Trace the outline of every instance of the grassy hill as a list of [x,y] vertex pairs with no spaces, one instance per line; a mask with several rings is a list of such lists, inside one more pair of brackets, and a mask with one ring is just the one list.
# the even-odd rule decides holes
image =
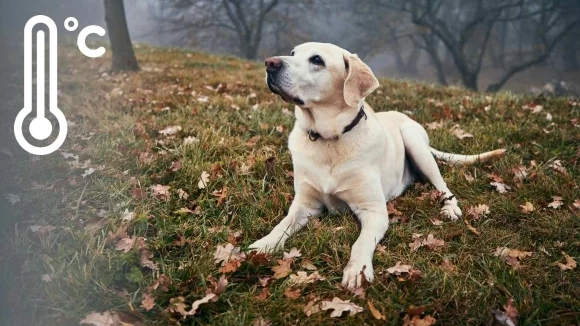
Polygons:
[[[215,251],[228,243],[244,248],[267,233],[285,214],[293,196],[291,159],[285,143],[293,124],[293,109],[270,93],[264,83],[263,65],[232,58],[141,46],[137,50],[141,73],[108,74],[110,57],[90,61],[73,48],[61,49],[59,104],[72,124],[68,138],[60,152],[41,158],[16,153],[5,157],[6,172],[12,174],[17,187],[5,188],[1,200],[18,197],[18,202],[2,204],[6,216],[0,265],[5,298],[0,311],[7,325],[76,325],[93,311],[110,313],[111,317],[129,324],[250,325],[270,321],[274,325],[385,325],[402,325],[405,319],[433,316],[439,325],[493,325],[492,309],[518,311],[520,325],[564,325],[580,323],[580,268],[565,269],[566,257],[580,258],[579,213],[580,106],[573,99],[525,97],[508,93],[484,94],[405,81],[381,80],[381,88],[367,99],[375,109],[404,111],[429,128],[433,147],[449,152],[476,153],[503,147],[508,149],[506,157],[490,163],[464,167],[441,166],[443,176],[460,201],[466,219],[454,222],[441,219],[432,186],[418,184],[390,206],[392,223],[374,259],[376,278],[362,297],[339,288],[342,271],[360,229],[353,216],[322,216],[286,243],[285,252],[295,246],[302,256],[289,259],[292,272],[316,270],[325,279],[295,286],[290,276],[265,281],[284,257],[281,251],[267,257],[250,255],[238,266],[233,262],[224,269],[214,258]],[[357,315],[332,318],[327,310],[307,316],[302,308],[314,299],[331,300],[335,297],[352,302],[365,309]],[[413,251],[409,245],[416,233],[444,240],[446,244],[433,250],[423,247]],[[183,318],[181,312],[209,291],[217,292],[217,301],[200,304],[196,314]],[[386,271],[400,261],[421,273],[393,275]],[[372,303],[387,321],[375,319],[367,303]],[[478,214],[478,205],[487,205],[490,212]],[[497,192],[504,184],[511,188],[504,193]],[[474,136],[460,139],[461,130]],[[226,278],[226,289],[216,289]]]

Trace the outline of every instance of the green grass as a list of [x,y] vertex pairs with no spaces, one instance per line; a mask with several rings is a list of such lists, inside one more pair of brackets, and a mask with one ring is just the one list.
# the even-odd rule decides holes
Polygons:
[[[508,93],[486,94],[405,81],[381,80],[381,88],[367,99],[376,111],[408,111],[422,124],[444,119],[444,127],[429,132],[434,147],[448,152],[475,153],[503,147],[508,149],[506,157],[490,163],[464,167],[441,166],[442,173],[451,190],[458,195],[465,214],[470,206],[487,203],[492,213],[471,223],[481,234],[473,234],[462,221],[433,225],[429,220],[438,217],[439,205],[416,199],[432,186],[410,188],[395,204],[408,220],[392,224],[382,242],[387,251],[376,253],[374,263],[377,278],[366,291],[366,299],[357,298],[339,287],[343,270],[360,229],[353,216],[323,216],[288,241],[285,248],[297,247],[303,255],[293,264],[293,271],[303,270],[299,263],[308,258],[327,280],[302,287],[302,296],[294,301],[284,297],[287,278],[269,283],[271,297],[259,302],[259,278],[273,275],[271,268],[283,253],[274,253],[271,263],[255,266],[245,261],[237,272],[227,274],[229,285],[218,301],[202,305],[198,315],[181,320],[179,315],[165,311],[171,298],[183,296],[188,304],[204,296],[209,275],[220,278],[213,256],[216,246],[228,242],[228,230],[242,232],[238,245],[243,248],[263,236],[286,214],[293,193],[290,156],[286,144],[294,120],[281,109],[290,107],[266,90],[262,64],[235,59],[140,46],[136,51],[143,71],[137,73],[105,75],[110,57],[90,61],[72,48],[60,52],[66,55],[60,66],[60,106],[74,125],[62,150],[79,156],[81,162],[89,159],[96,172],[83,179],[84,169],[72,169],[58,153],[37,161],[27,158],[18,179],[21,201],[7,208],[11,226],[3,231],[2,276],[8,298],[0,307],[4,321],[12,325],[75,325],[91,311],[117,310],[153,326],[177,323],[184,325],[250,325],[261,316],[276,325],[375,324],[400,325],[407,307],[424,305],[439,325],[491,325],[494,319],[489,310],[501,307],[513,296],[521,325],[564,325],[580,323],[580,270],[561,271],[556,263],[565,261],[562,251],[578,260],[580,256],[579,217],[571,204],[580,197],[578,164],[580,137],[580,108],[564,98],[535,98]],[[135,213],[127,228],[128,235],[142,236],[160,270],[141,267],[139,250],[118,251],[108,234],[120,228],[125,209]],[[301,309],[313,296],[329,300],[336,296],[350,300],[365,308],[365,312],[332,320],[325,311],[307,318]],[[497,246],[534,252],[517,271],[493,254]],[[153,290],[156,306],[149,312],[140,307],[143,294],[161,273],[173,280],[168,292]],[[422,278],[414,282],[400,282],[385,271],[399,260],[422,271]],[[409,245],[413,233],[432,234],[446,242],[440,251],[422,249],[412,252]],[[501,195],[489,184],[488,173],[497,173],[514,189]],[[155,198],[148,188],[157,184],[170,185],[171,197],[166,201]],[[531,175],[519,185],[514,184],[512,168],[520,164],[529,168]],[[365,301],[370,300],[387,318],[387,323],[373,319]],[[475,137],[459,140],[449,130],[456,123]],[[58,227],[42,237],[30,230],[30,225],[50,225]],[[157,133],[169,125],[180,125],[183,130],[168,138]],[[212,174],[206,190],[196,187],[203,170]],[[561,160],[569,174],[558,173],[548,165],[555,159]],[[543,106],[543,111],[535,115],[521,108],[532,102]],[[558,209],[548,208],[552,196],[562,196],[564,205]],[[227,197],[220,206],[213,192],[227,187]],[[443,271],[439,265],[448,258],[456,268],[451,274]],[[519,206],[529,201],[537,210],[525,215]],[[194,135],[200,143],[184,147],[183,138]],[[131,195],[132,188],[142,188],[146,195],[139,199]],[[178,214],[178,208],[198,209],[199,214]],[[180,159],[183,167],[174,173],[169,166]],[[227,86],[222,93],[206,89],[221,84]],[[177,188],[189,193],[188,200],[178,198]],[[32,189],[33,181],[52,189]],[[182,236],[188,241],[182,246],[173,243]],[[472,184],[465,179],[465,172],[476,177]],[[52,282],[42,282],[42,274],[50,274]],[[107,211],[104,220],[98,216],[100,209]],[[547,111],[554,117],[552,122],[546,120]],[[207,95],[207,103],[195,100]]]

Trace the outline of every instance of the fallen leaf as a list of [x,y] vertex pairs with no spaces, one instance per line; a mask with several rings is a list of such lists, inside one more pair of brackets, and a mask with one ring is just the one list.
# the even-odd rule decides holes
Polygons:
[[255,298],[260,301],[262,301],[268,298],[271,294],[269,288],[265,287],[261,289],[261,292]]
[[158,270],[159,268],[157,264],[149,259],[153,258],[153,253],[147,250],[148,249],[143,249],[141,252],[141,257],[140,262],[142,267],[146,267],[152,270]]
[[433,325],[436,323],[436,319],[429,315],[425,315],[422,319],[420,315],[416,315],[412,317],[408,316],[410,315],[405,315],[403,319],[403,326],[428,326]]
[[118,243],[116,245],[116,250],[121,250],[125,253],[129,252],[133,247],[136,239],[134,236],[130,236],[132,237],[127,237],[120,239]]
[[464,220],[464,222],[466,225],[467,229],[471,231],[473,233],[477,235],[480,235],[480,232],[470,224],[468,220]]
[[509,298],[507,304],[503,305],[504,311],[497,309],[492,309],[492,313],[493,313],[497,321],[506,326],[518,326],[517,317],[520,315],[517,309],[514,305],[514,298]]
[[162,130],[158,131],[159,134],[167,136],[173,135],[177,133],[182,130],[182,127],[180,126],[168,126]]
[[137,200],[140,200],[146,197],[146,193],[145,189],[136,187],[134,186],[131,190],[130,195]]
[[520,183],[527,178],[529,173],[527,168],[526,167],[521,165],[518,165],[512,168],[512,173],[514,174],[513,181],[516,183]]
[[14,205],[20,201],[20,197],[19,195],[11,194],[6,194],[5,197],[8,202],[12,205]]
[[224,246],[218,245],[214,254],[215,264],[222,262],[222,266],[231,261],[242,261],[246,259],[246,254],[241,251],[240,247],[234,247],[234,244],[229,243]]
[[219,198],[218,199],[216,206],[220,206],[224,201],[227,197],[228,188],[224,185],[221,190],[216,190],[211,194]]
[[269,276],[263,278],[259,278],[259,280],[260,286],[265,287],[269,284],[268,283],[271,279],[271,277],[267,277]]
[[467,173],[463,173],[464,177],[468,183],[472,183],[476,180],[475,179],[469,172]]
[[290,278],[291,284],[306,284],[313,283],[317,281],[325,280],[325,278],[319,275],[318,271],[316,271],[309,275],[307,275],[307,272],[303,271],[299,271],[295,274],[290,275]]
[[457,124],[453,126],[452,131],[455,136],[459,139],[469,138],[473,138],[473,135],[461,129],[459,125],[457,125]]
[[381,312],[377,310],[371,301],[367,301],[367,304],[371,313],[375,319],[380,320],[386,320],[386,316],[382,314],[381,313]]
[[528,202],[527,202],[523,205],[519,205],[519,207],[521,207],[522,212],[528,214],[534,211],[535,209],[532,203]]
[[241,263],[242,262],[233,260],[226,263],[217,271],[220,273],[231,273],[237,271],[240,266],[241,266]]
[[317,313],[321,311],[320,305],[318,302],[317,304],[318,298],[315,298],[307,303],[303,308],[304,313],[309,317],[313,314]]
[[443,125],[443,123],[442,122],[434,121],[435,122],[427,123],[425,124],[428,130],[436,130],[442,127]]
[[293,290],[292,291],[291,287],[286,288],[286,289],[284,294],[286,298],[293,299],[293,300],[298,299],[301,295],[301,289]]
[[548,206],[550,208],[557,209],[563,205],[563,198],[559,196],[552,196],[553,202],[549,203]]
[[159,199],[166,201],[170,199],[170,193],[169,189],[172,187],[168,186],[158,184],[154,186],[152,186],[153,195]]
[[441,265],[440,266],[441,269],[446,272],[450,274],[454,272],[455,267],[448,259],[444,259]]
[[144,294],[144,298],[141,302],[141,308],[145,309],[146,311],[150,311],[155,305],[155,298],[150,295],[151,294],[146,293]]
[[317,268],[311,261],[307,260],[303,260],[300,265],[302,267],[308,270],[312,271],[316,271],[317,269]]
[[510,189],[511,191],[511,187],[501,182],[491,182],[490,185],[494,186],[499,193],[502,194],[507,193]]
[[566,260],[566,264],[563,264],[559,262],[558,263],[559,268],[563,271],[575,269],[577,267],[577,263],[572,257],[568,255],[564,252],[562,252]]
[[208,281],[210,282],[213,289],[210,290],[210,292],[215,294],[218,295],[224,292],[225,292],[226,289],[229,282],[228,282],[227,278],[223,273],[218,280],[214,280],[216,279],[212,277],[208,277]]
[[85,324],[97,326],[115,326],[120,325],[121,321],[117,314],[114,312],[105,311],[101,313],[92,311],[94,312],[89,314],[82,320],[81,320],[80,324]]
[[422,238],[421,234],[413,234],[412,240],[414,240],[413,242],[409,244],[409,248],[410,247],[412,251],[414,251],[423,246],[425,246],[428,248],[433,250],[438,248],[444,245],[444,241],[440,239],[436,239],[433,235],[434,234],[429,234],[426,238]]
[[206,294],[206,296],[201,299],[197,300],[192,303],[192,305],[191,309],[187,312],[187,316],[194,315],[195,315],[200,305],[203,304],[207,303],[217,297],[217,295],[213,293],[208,293],[210,294]]
[[563,165],[561,161],[562,160],[555,160],[551,163],[547,165],[552,168],[555,171],[560,173],[564,175],[568,175],[568,173],[566,169]]
[[261,317],[260,317],[254,321],[253,326],[271,326],[273,325],[271,321],[267,319],[265,319]]
[[278,265],[271,268],[271,270],[275,273],[273,277],[274,279],[278,279],[283,278],[289,275],[292,271],[291,267],[290,266],[292,262],[292,260],[277,260]]
[[335,318],[340,317],[345,311],[349,312],[349,315],[352,316],[364,310],[363,308],[355,304],[350,302],[350,300],[344,300],[344,301],[337,297],[333,297],[332,301],[322,301],[320,304],[320,308],[323,310],[327,310],[331,309],[333,310],[329,317]]
[[89,176],[95,172],[95,170],[93,168],[89,168],[85,170],[81,176],[84,178],[88,176]]
[[290,251],[289,253],[284,252],[283,255],[283,259],[285,260],[292,259],[298,257],[302,256],[301,255],[300,251],[297,248],[293,247]]
[[198,143],[199,143],[199,139],[195,138],[197,137],[189,136],[184,139],[183,144],[185,146],[189,146],[194,145]]
[[532,256],[532,252],[528,252],[522,251],[516,249],[512,249],[505,247],[497,247],[494,255],[501,258],[509,265],[513,266],[514,270],[520,268],[520,261],[527,257]]
[[198,184],[198,188],[201,189],[205,189],[205,188],[209,182],[209,176],[210,176],[208,172],[204,171],[203,171],[200,177]]
[[178,195],[179,199],[187,200],[189,198],[189,194],[187,192],[180,188],[180,189],[176,190],[178,191]]
[[159,289],[164,292],[168,292],[169,291],[169,287],[172,283],[172,281],[167,275],[163,274],[161,274],[154,283],[147,289],[152,290],[154,290]]
[[400,275],[403,273],[408,273],[411,269],[412,268],[411,265],[402,265],[400,261],[396,263],[395,266],[388,268],[387,271],[388,273],[396,275]]
[[480,205],[469,207],[467,210],[467,215],[472,217],[475,221],[481,217],[485,217],[484,216],[490,213],[490,209],[488,205],[482,204],[478,204]]
[[182,165],[181,160],[179,160],[171,163],[170,170],[174,172],[175,172],[179,171],[182,167]]

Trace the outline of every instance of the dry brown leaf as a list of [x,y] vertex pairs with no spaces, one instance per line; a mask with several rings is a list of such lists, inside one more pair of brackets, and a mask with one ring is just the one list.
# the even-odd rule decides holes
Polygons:
[[261,317],[260,317],[254,321],[253,326],[271,326],[273,325],[271,321],[267,319],[265,319]]
[[219,206],[223,203],[226,198],[227,198],[228,188],[224,185],[221,190],[217,190],[212,193],[214,196],[218,197],[218,200],[216,205]]
[[566,264],[563,264],[559,262],[558,263],[559,268],[563,271],[575,269],[577,267],[577,263],[572,257],[568,255],[564,252],[562,252],[566,260]]
[[172,283],[172,281],[169,277],[164,274],[161,274],[155,282],[148,289],[148,291],[152,291],[158,289],[158,287],[161,291],[165,292],[169,292],[169,287]]
[[130,236],[132,237],[127,237],[120,239],[118,243],[116,245],[116,250],[121,250],[125,253],[129,252],[133,247],[135,243],[136,237],[134,236]]
[[388,268],[387,271],[388,273],[396,275],[400,275],[403,273],[409,273],[409,270],[410,272],[412,266],[410,265],[401,265],[401,263],[400,261],[396,263],[395,266]]
[[205,188],[209,182],[209,174],[207,171],[203,171],[198,182],[198,188],[201,189],[205,189]]
[[181,159],[176,161],[172,162],[170,168],[171,171],[175,172],[179,171],[182,167]]
[[172,313],[178,313],[182,315],[183,316],[187,316],[186,306],[185,299],[183,296],[178,296],[180,297],[171,298],[167,310],[168,311]]
[[171,195],[169,189],[172,187],[158,184],[154,186],[152,186],[153,195],[157,198],[165,201],[169,200]]
[[271,268],[271,270],[275,273],[273,277],[274,279],[278,279],[286,277],[292,272],[291,265],[292,261],[291,259],[289,260],[277,260],[278,265]]
[[222,266],[231,261],[244,261],[246,258],[246,254],[241,251],[240,247],[234,247],[234,244],[229,243],[224,246],[218,245],[214,254],[214,258],[216,264],[221,262]]
[[283,259],[286,260],[292,259],[298,257],[302,256],[301,255],[300,251],[297,248],[293,247],[290,251],[289,253],[284,252],[283,255]]
[[317,281],[325,280],[325,278],[319,275],[318,271],[316,271],[309,275],[307,275],[307,272],[303,271],[299,271],[295,274],[290,275],[290,278],[291,284],[306,284],[313,283]]
[[217,295],[213,293],[209,293],[201,299],[194,301],[191,308],[187,313],[187,316],[195,315],[200,305],[203,304],[207,303],[210,301],[214,301],[213,299],[217,297]]
[[371,313],[375,319],[380,320],[386,320],[386,316],[382,314],[381,313],[380,311],[376,309],[374,305],[371,301],[367,301],[367,304]]
[[318,302],[317,304],[318,298],[315,298],[307,303],[303,308],[304,313],[309,317],[313,314],[317,313],[321,311],[320,305]]
[[268,283],[271,279],[271,277],[268,277],[268,276],[264,278],[259,278],[259,280],[260,286],[265,287],[269,284]]
[[97,326],[116,326],[121,324],[120,318],[115,312],[105,311],[101,313],[92,311],[94,312],[89,314],[82,320],[81,320],[80,324],[92,325]]
[[344,301],[337,297],[333,297],[332,301],[321,301],[320,306],[321,310],[329,310],[329,309],[333,310],[329,317],[335,318],[340,316],[344,313],[342,312],[348,311],[350,316],[352,316],[365,310],[361,307],[349,301],[351,300],[344,300]]
[[430,315],[426,315],[426,316],[422,318],[418,315],[414,315],[412,318],[408,315],[405,315],[403,319],[403,326],[428,326],[433,325],[436,323],[436,319]]
[[496,190],[497,191],[501,194],[507,193],[510,189],[511,191],[511,187],[501,182],[491,182],[490,185],[494,186]]
[[517,317],[520,315],[517,309],[514,305],[514,298],[509,298],[507,304],[503,305],[504,311],[497,309],[492,309],[492,312],[498,322],[505,326],[517,326],[518,324]]
[[286,288],[286,289],[284,294],[286,298],[293,299],[293,300],[298,299],[301,295],[301,289],[293,290],[292,291],[291,287]]
[[472,217],[472,218],[476,220],[490,213],[490,209],[488,205],[482,204],[478,204],[480,205],[469,207],[467,210],[467,215]]
[[461,129],[459,125],[457,124],[453,126],[451,130],[456,137],[460,139],[469,138],[473,138],[473,135]]
[[257,300],[262,301],[267,299],[271,294],[269,288],[265,287],[261,289],[261,292],[254,298]]
[[552,196],[553,202],[549,203],[548,206],[550,208],[557,209],[563,205],[563,198],[559,196]]
[[450,274],[454,272],[455,267],[448,259],[444,259],[441,265],[440,266],[441,269],[446,272]]
[[474,227],[470,224],[468,220],[464,220],[465,223],[468,230],[469,230],[473,233],[477,235],[478,235],[482,234]]
[[547,166],[551,167],[554,171],[555,171],[560,173],[564,175],[568,175],[568,173],[566,169],[562,164],[561,160],[555,160]]
[[150,311],[155,305],[155,298],[150,295],[151,294],[145,293],[144,296],[143,300],[141,302],[141,308],[145,309],[146,311]]
[[528,202],[527,202],[523,205],[519,205],[520,208],[521,206],[521,211],[524,213],[528,214],[534,211],[535,209],[532,203]]
[[419,247],[425,246],[430,249],[433,250],[437,249],[442,246],[443,246],[445,242],[441,239],[437,239],[431,234],[428,235],[427,238],[422,238],[422,234],[413,234],[412,238],[413,242],[409,244],[409,248],[410,247],[412,251],[416,251]]
[[472,183],[476,180],[475,179],[469,172],[467,173],[463,173],[464,177],[468,183]]
[[175,126],[168,126],[162,130],[161,129],[158,133],[162,135],[169,136],[173,135],[177,133],[182,130],[182,127],[177,125]]
[[312,271],[316,271],[317,269],[317,267],[309,260],[303,260],[300,265],[302,267],[308,270]]
[[241,266],[241,261],[237,260],[233,260],[224,264],[218,271],[220,273],[231,273],[237,271],[240,266]]
[[527,178],[529,173],[527,168],[526,167],[521,165],[517,165],[512,168],[512,173],[514,174],[513,181],[516,183],[520,183]]
[[154,262],[149,259],[153,258],[153,253],[146,249],[141,250],[141,257],[140,262],[142,267],[146,267],[152,270],[157,270],[160,268]]
[[505,247],[497,247],[496,251],[495,251],[494,255],[501,258],[509,265],[513,266],[514,270],[520,268],[520,261],[527,257],[532,256],[532,252],[528,252],[522,251],[516,249],[512,249]]

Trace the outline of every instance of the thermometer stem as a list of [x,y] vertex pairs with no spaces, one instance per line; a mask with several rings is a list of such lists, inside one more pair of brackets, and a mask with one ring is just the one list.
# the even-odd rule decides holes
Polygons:
[[45,118],[45,54],[45,34],[42,30],[37,32],[37,49],[36,47],[37,55],[36,65],[37,81],[36,85],[37,89],[37,118]]

